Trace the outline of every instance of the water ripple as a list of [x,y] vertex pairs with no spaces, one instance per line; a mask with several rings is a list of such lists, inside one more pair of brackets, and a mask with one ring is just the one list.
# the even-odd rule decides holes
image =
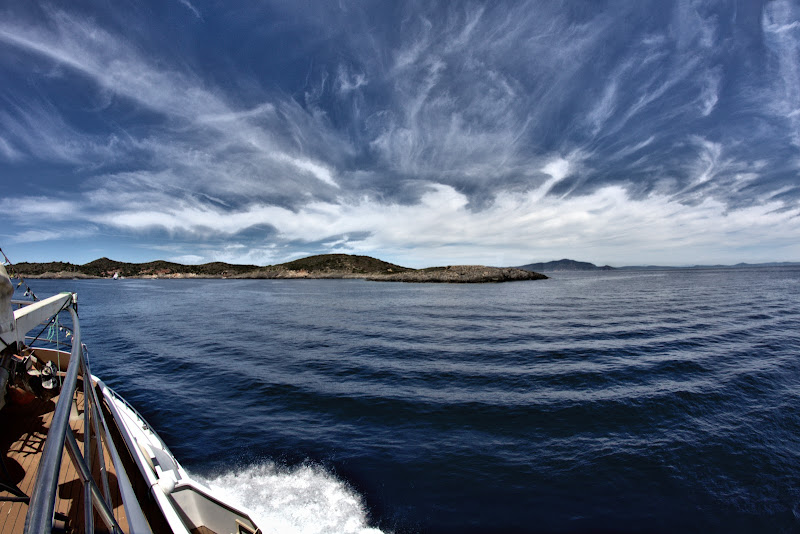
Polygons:
[[268,464],[289,477],[311,461],[319,482],[338,474],[363,496],[371,520],[399,532],[581,532],[585,531],[710,532],[798,531],[800,503],[800,357],[800,269],[562,273],[542,282],[480,286],[381,284],[358,281],[107,281],[39,282],[80,292],[85,335],[92,354],[93,371],[126,396],[147,417],[190,469],[210,476],[236,468],[252,474]]

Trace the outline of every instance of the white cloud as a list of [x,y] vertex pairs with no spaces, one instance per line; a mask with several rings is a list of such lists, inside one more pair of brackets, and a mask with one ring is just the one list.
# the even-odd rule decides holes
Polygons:
[[541,168],[541,172],[551,176],[532,193],[536,199],[542,198],[549,193],[553,186],[564,179],[573,171],[575,164],[561,157],[558,157],[549,161],[545,166]]
[[356,90],[368,84],[367,76],[362,72],[351,73],[349,70],[342,66],[340,66],[337,75],[336,83],[337,85],[337,90],[341,93],[346,94]]
[[[709,197],[693,207],[673,200],[669,196],[656,194],[642,199],[631,199],[622,187],[603,187],[589,195],[555,198],[535,190],[524,194],[507,192],[499,194],[488,208],[480,211],[469,210],[467,197],[447,185],[433,184],[418,204],[380,203],[366,197],[347,203],[313,202],[296,211],[261,204],[230,212],[201,205],[180,204],[162,211],[134,211],[86,216],[93,222],[139,232],[159,226],[173,233],[232,236],[254,226],[268,225],[276,229],[275,241],[316,243],[329,240],[328,246],[336,250],[395,258],[414,267],[442,263],[491,263],[502,257],[507,264],[522,264],[535,258],[554,259],[568,254],[619,265],[627,263],[700,263],[704,260],[718,261],[732,235],[736,236],[736,250],[771,248],[772,253],[790,249],[800,238],[800,208],[788,207],[780,201],[766,199],[765,203],[735,210]],[[263,264],[284,261],[280,250],[256,246],[203,256],[205,262],[212,259]],[[355,234],[366,237],[353,241],[340,237]],[[563,163],[553,164],[552,172],[563,172]]]
[[202,20],[202,17],[198,9],[192,4],[191,4],[189,0],[177,0],[185,7],[197,18]]
[[226,122],[235,122],[247,119],[255,118],[269,114],[273,114],[276,110],[274,105],[268,102],[260,105],[252,109],[238,112],[233,112],[218,114],[206,114],[200,115],[196,120],[201,123]]
[[3,157],[9,161],[17,161],[23,158],[23,155],[17,150],[7,141],[2,137],[0,137],[0,153]]
[[330,185],[339,188],[338,184],[336,183],[330,170],[324,166],[311,160],[288,156],[284,154],[274,156],[275,160],[288,163],[295,167],[296,169],[310,173],[319,180]]
[[699,145],[700,150],[694,178],[688,187],[694,187],[712,180],[718,171],[721,164],[720,159],[722,151],[722,144],[711,142],[703,138],[697,137],[693,141]]
[[593,134],[596,135],[603,127],[606,122],[613,114],[616,109],[617,80],[611,80],[604,88],[602,96],[595,106],[587,115],[587,119],[592,126]]
[[0,129],[6,137],[0,137],[0,155],[5,154],[8,160],[15,161],[37,159],[87,166],[87,162],[100,162],[109,160],[125,149],[126,143],[120,140],[115,134],[95,135],[86,134],[67,123],[50,103],[29,102],[7,102],[5,106],[0,108]]
[[798,34],[800,27],[800,9],[794,3],[782,0],[777,0],[767,4],[764,8],[762,20],[762,27],[766,44],[773,53],[777,76],[774,85],[774,93],[769,103],[774,114],[780,117],[788,117],[793,129],[793,141],[796,146],[800,146],[800,117],[792,114],[797,108],[800,97],[800,40]]
[[552,177],[556,182],[560,181],[570,173],[570,162],[563,158],[558,158],[551,161],[542,168],[541,170]]
[[59,221],[69,218],[80,210],[81,204],[73,201],[60,199],[56,197],[38,196],[28,196],[14,197],[6,196],[6,198],[0,198],[0,216],[33,223],[37,223],[36,218],[50,221],[54,220]]
[[187,254],[183,255],[175,256],[168,258],[167,262],[169,261],[186,265],[196,265],[206,263],[206,257],[195,254]]
[[47,230],[28,230],[12,236],[12,241],[19,243],[48,241],[61,238],[63,234],[59,232]]
[[715,108],[718,101],[721,81],[721,70],[717,68],[708,73],[703,79],[703,85],[701,91],[701,112],[703,116],[708,116],[713,110]]
[[[102,88],[137,103],[147,109],[161,114],[183,130],[188,122],[196,127],[189,137],[191,141],[216,153],[256,151],[261,158],[292,167],[294,171],[309,175],[329,185],[338,187],[328,166],[303,153],[307,149],[322,147],[341,146],[341,142],[326,142],[326,127],[297,112],[297,108],[291,103],[281,105],[281,115],[277,114],[275,104],[267,101],[253,109],[242,111],[231,108],[223,94],[209,89],[194,75],[157,65],[119,36],[112,35],[92,23],[61,11],[51,11],[49,20],[58,30],[50,32],[45,25],[33,26],[10,21],[0,22],[0,40],[19,48],[46,58],[80,73]],[[35,146],[64,148],[57,158],[78,162],[85,152],[57,140],[81,138],[70,134],[67,124],[57,124],[61,117],[54,110],[45,120],[41,112],[21,125],[17,132],[22,139],[35,136],[28,144],[30,152],[36,153]],[[41,124],[57,130],[43,141],[39,132]],[[179,144],[182,137],[156,140],[161,145]],[[275,131],[289,128],[291,135],[276,136]],[[288,148],[299,141],[302,146],[300,150]],[[164,165],[171,165],[173,161],[165,160]]]
[[[394,172],[454,184],[489,184],[501,173],[522,173],[524,169],[540,165],[543,154],[529,143],[538,136],[553,135],[547,129],[548,115],[559,109],[581,84],[577,77],[582,64],[574,58],[590,55],[610,25],[610,19],[600,17],[591,23],[575,24],[556,9],[519,5],[497,10],[451,2],[438,17],[412,13],[402,21],[403,35],[391,67],[385,71],[368,56],[361,59],[383,75],[383,81],[391,86],[386,108],[370,115],[367,124],[371,137],[369,141],[381,165]],[[613,94],[608,101],[609,114],[613,108]]]

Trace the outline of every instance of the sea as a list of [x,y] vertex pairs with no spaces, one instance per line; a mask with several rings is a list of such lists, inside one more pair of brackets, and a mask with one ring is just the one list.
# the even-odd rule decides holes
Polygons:
[[131,402],[155,428],[187,471],[251,510],[266,533],[411,533],[800,532],[800,268],[553,272],[550,280],[476,285],[386,283],[357,280],[28,280],[39,297],[61,291],[76,291],[92,371]]

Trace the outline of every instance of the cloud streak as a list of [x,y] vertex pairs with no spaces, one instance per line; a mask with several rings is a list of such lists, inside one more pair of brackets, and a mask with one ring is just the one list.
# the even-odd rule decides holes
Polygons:
[[[9,82],[0,89],[0,171],[10,183],[26,185],[2,196],[0,220],[35,255],[34,242],[55,244],[69,235],[44,224],[65,224],[80,237],[92,232],[104,246],[151,256],[168,251],[176,257],[279,260],[302,253],[345,251],[369,253],[419,265],[449,261],[506,264],[571,256],[610,263],[672,261],[794,259],[800,189],[795,183],[800,164],[800,17],[794,4],[781,0],[737,8],[704,0],[572,5],[532,2],[489,5],[401,1],[390,8],[363,3],[309,6],[276,2],[253,6],[202,5],[181,1],[109,10],[32,2],[6,9],[0,18],[0,75]],[[12,218],[34,202],[53,202],[53,212],[37,222]]]
[[[316,246],[320,252],[346,252],[364,254],[388,254],[416,267],[428,266],[430,251],[447,264],[474,261],[496,264],[521,264],[532,255],[553,258],[564,252],[595,256],[610,263],[668,263],[675,254],[689,251],[698,262],[732,261],[745,252],[755,259],[770,259],[757,251],[767,245],[772,253],[796,254],[800,246],[800,208],[786,209],[784,203],[767,197],[759,205],[735,210],[709,198],[691,206],[664,195],[652,195],[643,199],[631,199],[619,186],[609,186],[586,195],[561,199],[546,195],[548,183],[523,195],[506,193],[498,195],[491,206],[476,213],[468,209],[469,199],[449,186],[431,183],[419,203],[410,205],[378,203],[366,197],[349,203],[312,202],[297,211],[275,206],[256,204],[232,211],[200,202],[183,202],[153,210],[142,207],[99,214],[92,209],[78,210],[85,222],[140,233],[163,230],[182,239],[193,236],[226,236],[225,258],[242,261],[253,256],[241,235],[253,227],[274,229],[273,248],[297,242]],[[726,243],[732,235],[737,237],[733,252]],[[782,228],[781,234],[765,239],[773,228]],[[30,232],[29,240],[50,238]],[[63,205],[58,219],[74,207]],[[279,257],[273,250],[268,257]]]
[[[336,185],[331,170],[321,163],[301,154],[293,154],[279,148],[278,142],[271,133],[276,125],[268,123],[266,128],[256,126],[250,122],[251,117],[262,116],[282,118],[275,114],[261,114],[275,109],[271,103],[264,104],[254,110],[242,112],[231,109],[222,96],[206,89],[200,80],[178,71],[155,67],[124,42],[89,22],[60,11],[53,11],[48,14],[57,31],[22,25],[18,28],[11,25],[0,25],[0,40],[20,49],[43,57],[87,77],[90,81],[115,94],[130,100],[170,122],[167,127],[183,129],[190,127],[203,129],[193,141],[199,144],[209,137],[223,137],[222,142],[228,149],[233,143],[238,149],[253,151],[266,160],[275,162],[278,168],[288,166],[330,185]],[[31,123],[23,125],[32,130]],[[35,143],[47,147],[49,143]],[[220,149],[216,143],[211,149]]]

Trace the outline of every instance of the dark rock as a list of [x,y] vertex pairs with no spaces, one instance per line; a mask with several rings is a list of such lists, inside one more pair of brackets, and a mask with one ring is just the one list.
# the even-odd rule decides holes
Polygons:
[[466,266],[459,266],[437,267],[406,272],[367,277],[368,280],[377,281],[384,281],[430,283],[494,283],[514,281],[547,279],[545,275],[538,273],[515,268],[501,268],[470,265]]

